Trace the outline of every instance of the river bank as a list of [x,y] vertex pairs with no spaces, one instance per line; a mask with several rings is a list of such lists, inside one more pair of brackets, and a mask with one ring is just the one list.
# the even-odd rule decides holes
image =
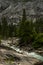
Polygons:
[[1,51],[0,56],[0,65],[33,65],[38,62],[40,61],[32,57],[28,56],[24,54],[21,54],[13,50],[8,50],[1,48],[0,49],[0,53]]
[[43,48],[40,48],[36,49],[31,46],[24,46],[22,47],[18,47],[21,49],[30,53],[30,52],[34,52],[43,56]]
[[[3,63],[1,64],[0,65],[7,65],[5,64],[10,65],[33,65],[38,62],[41,62],[41,59],[43,62],[43,56],[41,55],[37,55],[40,54],[36,51],[38,50],[33,50],[31,47],[29,50],[29,47],[25,47],[24,49],[24,47],[20,48],[14,45],[11,45],[5,42],[3,42],[0,47],[0,53],[1,51],[0,58],[0,63]],[[26,48],[26,49],[25,50],[25,48]],[[41,51],[41,50],[40,49],[40,51]],[[42,49],[42,51],[43,51],[43,50]],[[35,55],[35,56],[34,57],[34,55]],[[39,57],[36,57],[37,56]]]

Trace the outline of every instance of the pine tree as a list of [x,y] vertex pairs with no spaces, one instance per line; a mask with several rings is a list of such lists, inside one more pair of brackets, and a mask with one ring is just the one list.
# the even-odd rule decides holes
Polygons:
[[9,26],[9,37],[10,37],[12,41],[12,45],[13,43],[13,37],[16,37],[16,25],[12,25],[14,24],[12,22]]
[[31,19],[31,21],[27,21],[25,9],[23,9],[23,15],[22,20],[19,24],[19,35],[20,41],[19,45],[21,46],[25,45],[23,46],[26,46],[30,43],[32,43],[33,31],[34,31],[33,28],[33,23]]
[[43,32],[43,19],[41,18],[37,18],[35,24],[35,29],[37,33]]
[[20,44],[18,45],[22,46],[27,44],[25,43],[29,43],[29,38],[30,34],[28,33],[30,33],[29,26],[29,21],[25,21],[27,20],[26,17],[26,13],[24,8],[23,10],[23,15],[22,20],[19,24],[19,32]]
[[2,19],[2,37],[6,39],[8,35],[8,25],[6,17],[3,16]]
[[21,22],[19,22],[19,36],[20,38],[23,32],[24,26],[24,24],[26,20],[26,14],[25,9],[23,9],[23,13]]
[[27,18],[26,17],[26,12],[24,7],[23,11],[22,20],[22,22],[25,22]]
[[2,33],[2,26],[0,21],[0,37]]
[[17,35],[17,27],[18,26],[14,25],[14,29],[13,34],[15,38]]
[[9,37],[13,37],[13,33],[14,27],[13,29],[13,24],[12,22],[9,26]]

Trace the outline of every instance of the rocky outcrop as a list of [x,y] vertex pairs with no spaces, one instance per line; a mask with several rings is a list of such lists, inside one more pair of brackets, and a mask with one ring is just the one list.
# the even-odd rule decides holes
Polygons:
[[29,57],[23,54],[21,54],[17,52],[12,50],[8,50],[1,48],[0,51],[1,52],[0,55],[0,65],[2,64],[3,65],[16,65],[14,64],[19,65],[33,65],[37,62],[38,62],[40,61],[34,58],[30,57]]
[[43,62],[38,62],[33,65],[43,65]]
[[[40,15],[43,16],[43,1],[42,0],[32,0],[32,1],[25,2],[25,1],[23,2],[20,0],[17,1],[16,0],[0,0],[0,18],[2,15],[8,16],[11,19],[13,18],[14,19],[15,18],[17,20],[20,19],[22,17],[22,10],[24,8],[26,9],[26,14],[27,14],[27,16],[29,18],[30,15],[33,15],[31,17],[33,17],[33,16],[35,17],[35,15]],[[16,1],[16,2],[15,1]],[[1,12],[2,11],[2,12]]]

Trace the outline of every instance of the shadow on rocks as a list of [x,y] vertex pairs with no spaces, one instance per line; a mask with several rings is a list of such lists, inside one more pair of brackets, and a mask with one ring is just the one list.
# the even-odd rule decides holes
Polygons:
[[43,65],[43,62],[36,62],[38,63],[34,64],[35,65]]

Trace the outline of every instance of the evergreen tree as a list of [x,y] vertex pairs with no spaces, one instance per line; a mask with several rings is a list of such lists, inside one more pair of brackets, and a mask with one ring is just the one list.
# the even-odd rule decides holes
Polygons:
[[18,26],[14,25],[14,29],[13,34],[15,38],[17,35],[17,27]]
[[3,16],[2,19],[2,34],[3,38],[5,38],[6,39],[8,35],[8,25],[6,17]]
[[13,27],[13,23],[12,22],[9,26],[9,37],[10,37],[12,42],[10,43],[12,43],[11,46],[13,43],[13,29],[14,31]]
[[16,25],[12,25],[14,24],[12,22],[9,26],[9,37],[10,37],[12,41],[12,45],[13,43],[13,37],[16,37]]
[[37,33],[43,32],[43,19],[41,18],[37,18],[35,24],[35,29]]
[[32,29],[32,21],[25,21],[27,20],[26,17],[26,13],[24,8],[23,11],[23,15],[22,20],[19,24],[19,32],[20,44],[19,45],[21,46],[26,45],[30,43],[31,43],[31,39]]
[[2,26],[0,21],[0,37],[2,33]]
[[24,8],[23,10],[22,21],[23,22],[25,22],[27,18],[26,17],[26,13]]
[[21,37],[24,29],[24,24],[26,20],[26,14],[25,9],[23,9],[23,13],[22,20],[23,21],[19,22],[19,37]]
[[14,27],[13,29],[13,24],[12,22],[9,26],[9,37],[13,37],[13,33]]

